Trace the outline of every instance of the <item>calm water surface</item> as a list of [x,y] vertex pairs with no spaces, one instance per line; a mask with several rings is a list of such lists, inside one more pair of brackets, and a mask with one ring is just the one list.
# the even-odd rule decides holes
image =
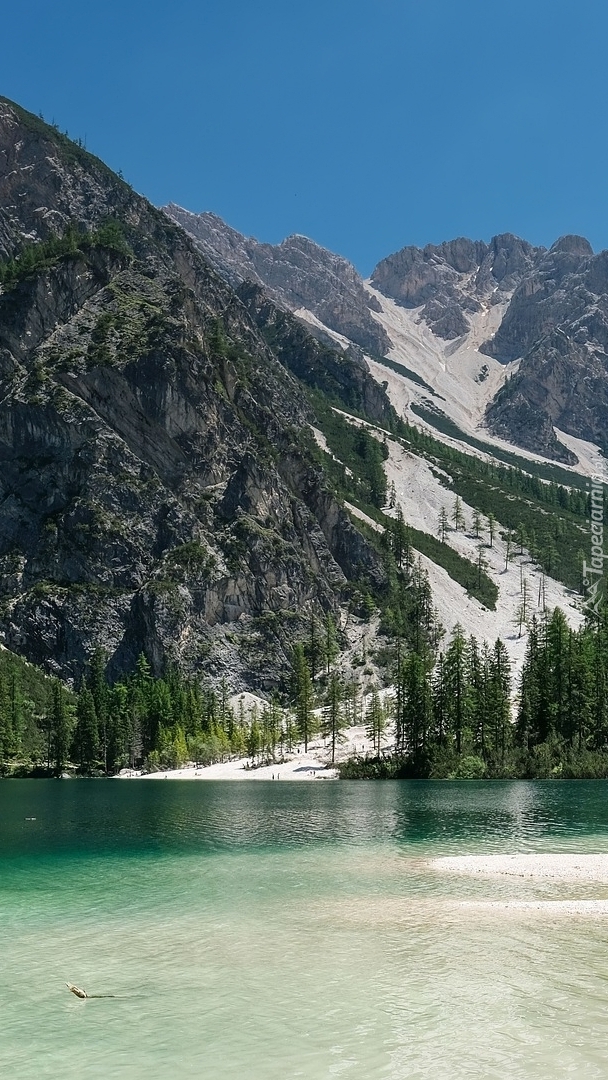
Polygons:
[[[440,854],[539,851],[608,851],[608,783],[256,783],[3,781],[0,786],[0,1076],[18,1080],[33,1078],[165,1078],[192,1076],[226,1080],[419,1078],[423,1079],[608,1077],[608,919],[474,909],[458,906],[464,899],[608,897],[608,888],[477,880],[432,871],[426,860]],[[63,985],[72,981],[103,997],[79,1002]]]

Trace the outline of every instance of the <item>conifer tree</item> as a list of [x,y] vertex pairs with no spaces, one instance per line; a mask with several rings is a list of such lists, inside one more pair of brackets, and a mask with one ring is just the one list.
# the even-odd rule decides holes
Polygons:
[[106,677],[106,667],[107,663],[106,656],[102,649],[97,646],[90,659],[87,680],[87,685],[92,695],[99,736],[100,749],[105,773],[108,771],[108,704],[109,689]]
[[61,774],[67,762],[72,733],[72,717],[70,708],[67,703],[64,688],[59,680],[53,680],[50,710],[50,721],[51,743],[54,767],[57,775]]
[[313,691],[311,675],[302,644],[297,644],[294,649],[293,672],[293,683],[296,724],[299,736],[303,740],[306,753],[308,749],[308,742],[313,732]]
[[341,732],[345,725],[343,706],[344,690],[342,681],[336,672],[332,672],[329,678],[323,714],[323,736],[330,741],[331,751],[331,762],[334,763],[337,743]]
[[465,528],[465,523],[464,514],[462,508],[462,503],[460,497],[456,495],[452,512],[452,520],[455,530],[458,531]]
[[445,506],[441,506],[439,514],[439,535],[441,542],[445,543],[447,533],[449,530],[449,522],[447,512]]
[[395,518],[392,523],[391,529],[393,540],[393,553],[399,570],[403,568],[404,559],[408,547],[409,537],[408,530],[404,520],[403,510],[400,504],[398,504]]
[[449,711],[447,686],[444,674],[445,658],[444,653],[440,651],[431,681],[432,695],[432,702],[433,724],[436,741],[439,746],[444,746],[449,723]]
[[507,649],[501,640],[497,639],[489,662],[488,719],[494,725],[493,742],[493,749],[500,762],[504,766],[507,744],[511,731],[511,666]]
[[99,738],[98,723],[93,695],[86,683],[82,688],[78,697],[76,713],[76,724],[73,742],[75,757],[79,761],[81,768],[89,770],[93,767],[99,751]]
[[415,756],[426,748],[432,724],[432,694],[428,668],[423,658],[417,652],[410,652],[403,661],[402,674],[402,711],[402,744],[409,755]]
[[366,733],[372,742],[376,754],[380,755],[382,735],[386,726],[386,715],[380,699],[377,687],[374,687],[371,692],[366,712],[365,722],[366,726]]
[[467,670],[468,656],[467,644],[461,625],[457,624],[454,628],[451,641],[446,651],[443,668],[443,679],[446,692],[446,700],[448,708],[448,727],[455,740],[456,753],[460,756],[463,741],[470,718],[470,703],[468,689]]

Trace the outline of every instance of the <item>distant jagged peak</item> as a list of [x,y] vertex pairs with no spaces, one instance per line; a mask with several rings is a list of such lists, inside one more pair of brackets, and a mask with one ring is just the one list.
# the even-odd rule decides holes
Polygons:
[[466,334],[470,328],[469,315],[479,311],[483,302],[495,303],[504,300],[534,267],[546,249],[537,248],[511,233],[495,235],[489,242],[461,237],[435,245],[430,243],[424,247],[407,246],[381,261],[372,274],[371,283],[376,289],[405,307],[422,308],[421,317],[437,336],[450,340]]
[[590,242],[584,237],[574,234],[567,234],[558,238],[549,250],[549,254],[562,252],[583,257],[593,256],[594,252]]

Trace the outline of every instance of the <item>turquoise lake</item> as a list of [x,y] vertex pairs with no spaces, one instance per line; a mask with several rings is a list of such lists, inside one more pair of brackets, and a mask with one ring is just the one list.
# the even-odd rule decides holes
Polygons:
[[[542,783],[251,783],[75,781],[2,781],[0,787],[0,1076],[18,1080],[38,1078],[167,1078],[187,1076],[237,1080],[416,1078],[605,1078],[608,1074],[608,919],[460,908],[462,899],[607,898],[608,887],[479,879],[437,872],[426,864],[433,855],[499,852],[608,852],[608,785],[602,782]],[[101,997],[81,1002],[67,991],[65,981],[74,983]]]

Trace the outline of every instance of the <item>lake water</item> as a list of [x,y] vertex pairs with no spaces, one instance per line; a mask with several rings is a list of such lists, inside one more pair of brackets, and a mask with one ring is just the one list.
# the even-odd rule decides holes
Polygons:
[[[0,1073],[11,1080],[206,1077],[216,1080],[423,1078],[605,1078],[608,1074],[608,919],[459,907],[462,899],[608,897],[608,889],[472,879],[431,870],[425,860],[441,854],[542,851],[608,851],[608,783],[250,783],[74,781],[3,781],[0,785]],[[66,980],[93,994],[116,996],[79,1001],[66,990]]]

